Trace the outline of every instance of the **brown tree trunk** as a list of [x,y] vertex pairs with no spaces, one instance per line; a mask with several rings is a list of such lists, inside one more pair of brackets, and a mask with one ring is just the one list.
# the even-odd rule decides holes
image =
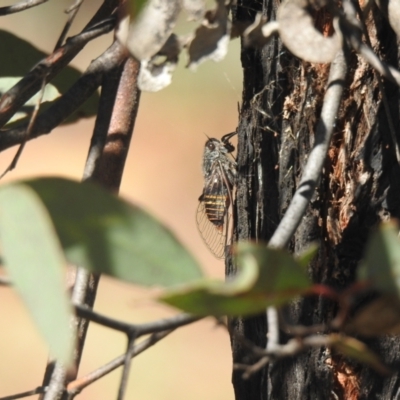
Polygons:
[[[400,217],[400,170],[389,125],[391,120],[399,142],[399,89],[395,84],[383,82],[364,60],[351,51],[346,51],[349,67],[346,84],[332,142],[321,180],[305,215],[290,244],[290,251],[299,252],[314,240],[319,243],[319,253],[308,270],[313,282],[323,283],[339,290],[354,282],[356,266],[361,259],[369,230],[387,217]],[[238,166],[238,179],[236,209],[236,235],[238,240],[254,239],[267,242],[288,206],[301,176],[307,157],[313,145],[330,65],[306,63],[291,55],[276,36],[261,50],[242,48],[241,58],[244,74],[244,91],[239,123]],[[395,372],[391,377],[382,377],[364,365],[358,364],[326,348],[309,350],[295,357],[274,362],[247,380],[243,380],[240,371],[233,371],[233,384],[237,400],[280,399],[300,400],[335,399],[400,399],[400,384],[398,371],[400,364],[400,341],[398,337],[386,337],[366,342]],[[309,297],[290,304],[285,313],[292,324],[310,325],[331,321],[337,311],[336,303],[317,297]],[[381,13],[373,6],[366,26],[374,50],[383,60],[398,68],[398,46],[395,35]],[[242,363],[255,361],[246,357],[247,351],[236,338],[238,332],[262,348],[266,346],[267,322],[265,316],[231,321],[233,361]],[[261,2],[241,0],[234,12],[234,19],[243,22],[253,21],[257,11],[261,11],[271,20],[275,19],[277,2],[272,0]],[[325,32],[331,27],[331,17],[322,10],[316,16],[316,25]],[[228,265],[227,274],[234,274],[233,267]],[[287,339],[282,332],[281,343]]]

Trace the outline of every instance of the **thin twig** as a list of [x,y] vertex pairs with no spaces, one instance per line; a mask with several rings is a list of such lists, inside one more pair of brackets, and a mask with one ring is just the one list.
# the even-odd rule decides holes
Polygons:
[[200,320],[204,317],[195,316],[188,314],[183,313],[176,316],[166,319],[162,319],[155,321],[139,325],[137,331],[139,336],[151,333],[161,332],[166,330],[175,329],[179,327],[187,325]]
[[1,397],[0,400],[14,400],[31,396],[38,394],[40,394],[45,393],[46,389],[45,387],[40,386],[35,389],[28,391],[16,394],[9,396]]
[[[60,394],[63,390],[64,386],[64,382],[66,377],[66,371],[63,365],[59,363],[55,363],[55,365],[52,363],[50,364],[55,367],[52,370],[51,379],[48,386],[43,398],[45,400],[51,400],[58,399]],[[43,386],[47,386],[45,382]]]
[[0,16],[3,16],[23,11],[28,9],[39,5],[48,1],[49,0],[25,0],[11,6],[0,7]]
[[[89,68],[85,72],[69,89],[69,90],[58,99],[45,111],[39,115],[31,133],[28,138],[29,140],[50,132],[75,111],[89,98],[100,85],[104,77],[125,60],[126,56],[126,51],[118,42],[114,42],[106,51],[90,64]],[[15,128],[0,132],[0,151],[21,143],[26,135],[27,125],[23,125]],[[84,171],[84,179],[88,177],[88,172]],[[102,118],[103,114],[99,113],[98,118]]]
[[125,395],[128,382],[129,374],[133,356],[134,356],[134,345],[136,338],[136,332],[131,332],[128,336],[127,350],[125,354],[122,374],[119,386],[117,400],[123,400]]
[[[119,43],[115,41],[113,44],[105,53],[92,63],[81,79],[88,81],[96,88],[102,81],[109,79],[109,75],[126,57],[125,51]],[[79,304],[83,304],[88,307],[93,307],[96,292],[99,281],[99,275],[90,274],[78,266],[73,293],[73,300],[76,299]],[[75,370],[68,375],[68,380],[76,378],[84,346],[88,325],[88,321],[77,318],[72,322],[77,328],[77,346],[74,355],[74,360]],[[44,380],[42,385],[52,385],[54,380],[54,385],[59,385],[56,373],[65,367],[58,363],[54,365],[50,363],[47,367]],[[82,91],[82,80],[80,83],[76,82],[74,86],[69,91],[69,95],[64,100],[67,106],[71,106],[74,100],[70,93],[74,87]],[[62,383],[62,387],[58,386],[58,392],[68,383],[64,375]],[[109,125],[107,124],[102,127],[107,132]],[[103,101],[103,91],[100,100],[101,105]],[[113,110],[112,103],[109,108]],[[100,70],[101,74],[95,74]],[[86,165],[84,175],[87,169]],[[101,184],[101,179],[98,180]]]
[[279,320],[278,311],[276,307],[268,307],[267,310],[268,332],[268,338],[267,343],[266,350],[269,351],[273,350],[276,346],[279,346]]
[[[339,51],[333,62],[332,62],[319,123],[318,123],[314,147],[310,153],[300,183],[286,212],[274,233],[269,243],[269,247],[281,248],[286,247],[301,221],[308,205],[313,195],[322,171],[333,132],[343,90],[347,67],[343,51]],[[279,332],[278,313],[276,308],[271,307],[267,309],[268,331],[268,337],[267,350],[273,351],[280,347],[279,342]],[[268,363],[268,358],[263,358],[256,367],[257,369],[262,367]]]
[[274,233],[269,243],[269,247],[282,248],[286,246],[299,225],[301,220],[312,197],[321,173],[326,156],[332,134],[334,130],[338,111],[343,90],[347,67],[346,61],[343,52],[339,51],[331,65],[327,89],[325,95],[320,119],[317,128],[314,147],[310,153],[300,183],[286,212]]
[[[91,84],[91,89],[95,89],[113,68],[125,59],[125,51],[116,41],[105,53],[92,63],[85,73],[66,94],[66,96],[62,101],[66,103],[66,107],[71,107],[71,103],[75,105],[74,92],[81,91],[86,85],[81,83]],[[73,296],[78,302],[92,308],[94,303],[95,295],[99,280],[99,275],[90,274],[78,267],[73,292]],[[54,392],[59,394],[68,382],[65,373],[61,377],[61,371],[65,372],[63,366],[57,362],[48,364],[45,374],[43,384],[51,386],[54,385]],[[78,338],[77,336],[77,347],[74,353],[74,360],[75,370],[69,374],[68,379],[75,379],[78,369],[83,350],[88,324],[86,320],[76,319],[73,324],[77,327]],[[87,97],[94,91],[90,90]],[[102,72],[98,74],[95,72]],[[79,96],[81,98],[86,96]],[[67,394],[62,397],[65,398]]]
[[[72,303],[90,308],[94,307],[95,296],[91,295],[97,291],[100,278],[100,275],[91,273],[87,270],[81,267],[77,267],[75,281],[73,288],[71,299]],[[74,375],[70,374],[69,378],[74,380],[77,375],[84,347],[84,344],[87,332],[88,325],[88,321],[74,317],[73,321],[76,327],[77,340],[76,341],[76,350],[73,355],[73,364],[75,367]]]
[[285,344],[276,346],[274,349],[269,350],[265,350],[253,344],[248,344],[248,349],[258,356],[259,360],[255,363],[251,365],[241,364],[238,363],[234,365],[234,369],[239,369],[244,370],[243,379],[248,379],[253,374],[258,371],[271,361],[271,359],[281,359],[287,357],[291,357],[311,347],[316,347],[329,346],[331,343],[331,336],[318,334],[316,335],[312,335],[301,339],[297,338],[291,339]]
[[[93,179],[94,173],[96,166],[103,154],[104,148],[106,144],[108,132],[116,98],[122,71],[122,63],[118,63],[113,66],[103,78],[101,92],[101,97],[94,129],[83,174],[83,180]],[[118,45],[121,52],[122,59],[124,62],[127,56],[118,42],[113,45]]]
[[17,151],[10,164],[0,176],[0,180],[9,172],[13,170],[16,166],[26,144],[30,136],[37,119],[44,93],[46,84],[46,77],[43,77],[42,82],[42,86],[38,98],[36,102],[33,110],[31,116],[26,132],[25,136]]
[[197,321],[201,319],[201,317],[197,317],[187,314],[180,314],[171,318],[163,319],[148,323],[142,324],[131,324],[111,318],[80,305],[75,305],[76,312],[79,317],[87,319],[91,321],[115,330],[129,334],[135,330],[137,337],[148,334],[177,328]]
[[83,2],[83,0],[75,0],[74,4],[71,6],[65,11],[68,15],[68,19],[65,25],[54,49],[55,50],[62,46],[74,19],[78,12],[80,7]]
[[[83,389],[114,370],[119,367],[123,365],[125,358],[125,354],[124,354],[111,361],[105,365],[99,368],[85,376],[78,379],[68,384],[67,389],[70,394],[76,394],[82,391]],[[173,332],[173,329],[165,331],[159,332],[153,334],[148,338],[137,344],[134,347],[133,357],[138,355],[156,343],[164,338],[168,335]]]
[[[116,91],[112,102],[109,102],[108,98],[103,91],[100,102],[105,101],[112,111],[109,122],[101,127],[109,139],[106,143],[90,178],[91,179],[111,190],[118,191],[120,184],[127,154],[139,104],[140,93],[137,86],[137,78],[139,70],[139,63],[135,60],[131,59],[127,59],[122,68],[118,68],[119,79],[116,82]],[[92,302],[89,307],[93,304],[96,296],[96,288],[87,287],[85,292],[87,298],[90,298]],[[77,364],[74,371],[68,375],[68,379],[64,375],[63,382],[63,387],[68,386],[68,380],[75,378],[78,370]],[[52,374],[49,379],[50,385],[55,381],[55,386],[59,379],[56,374]],[[74,393],[64,393],[63,400],[66,398],[73,399]],[[84,334],[78,351],[82,351],[85,338]],[[57,367],[63,368],[60,364],[56,364],[55,373],[58,371]],[[104,75],[104,80],[109,76]],[[62,388],[59,388],[59,394]],[[117,44],[117,48],[121,47]],[[48,384],[44,381],[44,385]]]
[[[35,94],[39,91],[42,84],[43,77],[46,77],[46,83],[56,76],[80,51],[88,42],[98,37],[111,31],[115,26],[116,18],[109,18],[104,22],[98,22],[96,16],[91,20],[96,22],[91,23],[84,31],[68,40],[66,44],[40,62],[23,78],[19,82],[6,92],[2,96],[0,100],[0,127],[4,126],[15,113],[21,107]],[[102,9],[97,13],[103,15]]]
[[96,163],[91,180],[101,183],[112,191],[117,192],[119,188],[132,135],[140,100],[140,91],[137,85],[137,79],[140,67],[140,63],[132,58],[128,58],[125,62],[115,99],[113,110],[108,128],[106,141],[101,158]]

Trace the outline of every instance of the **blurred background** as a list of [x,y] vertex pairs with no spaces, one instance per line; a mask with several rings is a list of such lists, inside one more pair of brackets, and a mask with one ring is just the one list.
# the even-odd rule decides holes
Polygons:
[[[121,196],[143,207],[167,225],[196,257],[208,275],[223,279],[225,264],[211,255],[197,232],[195,214],[202,188],[201,161],[206,135],[218,138],[236,128],[242,81],[238,40],[231,43],[227,58],[221,63],[206,62],[195,72],[185,69],[186,59],[182,56],[171,86],[158,93],[142,93],[138,116],[122,182]],[[232,364],[228,334],[210,318],[178,330],[133,360],[127,398],[146,400],[191,399],[226,400],[234,398],[230,381]],[[0,316],[3,327],[0,331],[0,397],[32,389],[40,385],[47,360],[47,350],[18,296],[12,289],[0,287]],[[94,122],[92,117],[72,125],[62,126],[51,133],[29,142],[24,151],[16,169],[3,178],[3,183],[22,178],[54,175],[81,179]],[[148,291],[103,276],[95,308],[104,314],[127,321],[137,323],[174,315],[177,311],[150,301]],[[29,41],[42,51],[51,52],[66,20],[65,10],[73,1],[59,0],[50,2],[19,14],[2,17],[0,26]],[[90,372],[123,353],[126,345],[125,337],[119,333],[91,324],[79,375]],[[117,370],[84,390],[78,398],[104,400],[116,397],[121,371]],[[71,64],[82,71],[112,43],[112,34],[90,42]],[[84,1],[70,33],[75,34],[81,30],[101,4],[101,0]],[[17,149],[13,148],[0,154],[0,171],[7,167]],[[181,24],[179,33],[193,28],[194,24]],[[0,6],[10,5],[10,1],[0,1]]]

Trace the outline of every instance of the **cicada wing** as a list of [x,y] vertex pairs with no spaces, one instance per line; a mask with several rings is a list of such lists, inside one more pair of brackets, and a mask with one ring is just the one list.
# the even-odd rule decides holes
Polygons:
[[217,226],[209,220],[206,211],[205,203],[201,200],[197,209],[196,217],[197,227],[204,242],[209,249],[216,257],[220,259],[225,257],[226,246],[230,243],[230,227],[231,215],[230,210],[227,209],[222,224]]

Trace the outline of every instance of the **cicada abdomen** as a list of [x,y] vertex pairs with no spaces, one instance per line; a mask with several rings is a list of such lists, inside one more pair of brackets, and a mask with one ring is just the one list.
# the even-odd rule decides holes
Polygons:
[[199,201],[204,201],[204,206],[207,217],[212,224],[214,224],[217,230],[222,231],[223,229],[225,216],[230,204],[229,195],[213,194],[204,192]]
[[219,258],[224,258],[226,246],[229,244],[231,234],[230,229],[230,215],[229,208],[232,203],[232,190],[234,186],[236,177],[236,163],[231,154],[234,149],[233,145],[229,142],[229,138],[236,133],[226,135],[220,140],[213,138],[208,139],[205,146],[203,161],[204,187],[203,192],[199,199],[200,203],[197,212],[197,225],[203,240],[214,255]]

